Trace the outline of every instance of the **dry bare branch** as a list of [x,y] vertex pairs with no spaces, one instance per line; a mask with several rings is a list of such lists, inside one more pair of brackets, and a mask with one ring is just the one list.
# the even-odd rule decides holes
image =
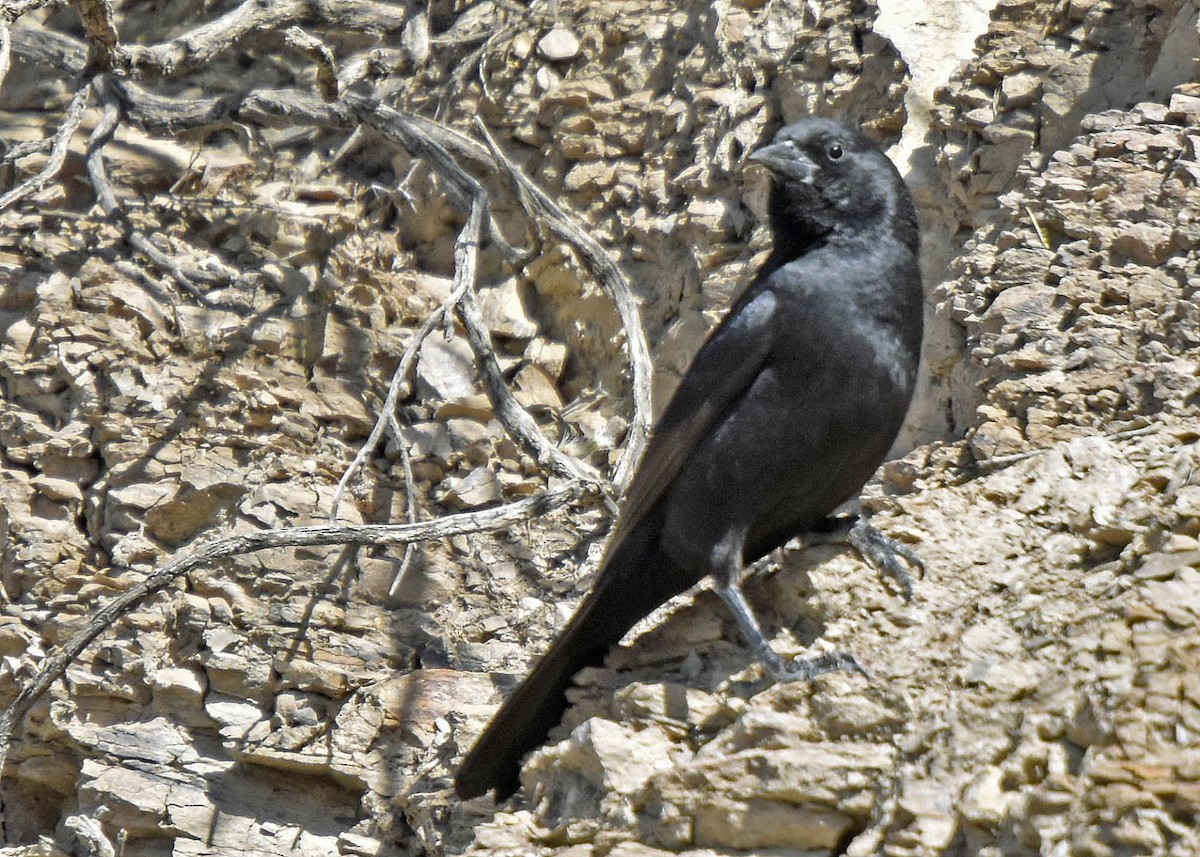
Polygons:
[[115,26],[113,11],[110,0],[75,0],[74,4],[80,17],[91,46],[91,65],[94,70],[114,70],[122,65],[123,58],[118,35]]
[[[496,147],[492,150],[438,123],[396,110],[358,96],[348,95],[342,100],[355,110],[360,118],[394,139],[416,156],[425,157],[440,171],[459,168],[455,159],[461,159],[510,178],[532,219],[545,225],[557,237],[575,248],[583,262],[613,298],[627,339],[632,378],[633,410],[625,452],[612,482],[619,492],[627,485],[640,458],[649,433],[652,366],[636,300],[631,286],[613,260],[593,238],[576,225],[576,221],[504,157]],[[475,127],[487,138],[486,129],[478,120]],[[431,150],[441,150],[444,154],[430,157]]]
[[[438,145],[423,143],[419,146],[427,154],[440,174],[461,195],[470,196],[468,218],[457,238],[454,250],[455,270],[450,302],[462,322],[487,394],[497,417],[511,438],[544,467],[559,476],[606,486],[603,476],[586,464],[568,456],[550,442],[531,415],[516,400],[504,379],[488,332],[476,305],[474,294],[477,273],[478,251],[488,207],[486,190],[460,167],[448,153]],[[339,482],[331,514],[333,521],[350,476],[359,470],[382,436],[382,428],[392,417],[408,367],[403,359],[395,375],[380,418],[357,456]],[[404,356],[413,355],[413,361],[422,341],[433,328],[432,316]],[[404,444],[403,436],[397,436],[397,443]],[[445,314],[437,313],[439,320],[446,318]]]
[[[393,410],[387,413],[389,425],[398,449],[403,469],[406,494],[406,522],[411,525],[417,522],[417,510],[415,490],[415,481],[411,464],[411,458],[400,425]],[[394,596],[398,591],[412,560],[415,550],[415,543],[409,543],[405,547],[400,566],[394,576],[388,592],[389,596]]]
[[[304,121],[328,127],[353,127],[355,118],[361,119],[397,140],[414,156],[424,158],[447,180],[447,185],[466,207],[482,198],[483,188],[458,165],[454,154],[463,154],[493,170],[511,171],[511,165],[476,143],[444,127],[356,97],[337,103],[323,103],[293,91],[255,91],[247,94],[239,106],[228,100],[213,102],[205,111],[207,120],[214,120],[226,110],[242,118],[270,124]],[[581,248],[581,255],[614,293],[631,348],[636,403],[640,403],[631,422],[630,445],[617,477],[623,479],[638,456],[645,433],[649,399],[648,360],[635,359],[638,354],[647,352],[630,290],[610,258],[527,180],[517,183],[523,192],[539,203],[538,210],[549,217],[549,229]],[[566,478],[601,479],[594,470],[566,456],[545,438],[533,419],[512,397],[502,379],[485,332],[476,325],[468,310],[463,319],[497,414],[507,429],[536,459]],[[177,111],[169,108],[169,115],[152,116],[155,107],[177,108],[178,100],[160,99],[154,104],[139,87],[115,83],[120,88],[131,114],[141,125],[171,131],[180,117]],[[503,242],[498,228],[488,217],[492,238]],[[159,257],[155,264],[165,264],[167,260]]]
[[3,769],[15,730],[35,703],[92,641],[150,595],[163,590],[182,575],[222,558],[275,548],[345,545],[379,546],[405,544],[465,534],[501,530],[581,499],[593,492],[593,487],[575,480],[547,490],[540,495],[487,510],[456,514],[416,524],[380,525],[324,525],[269,530],[226,537],[200,546],[160,567],[92,615],[84,628],[43,661],[37,673],[21,690],[10,706],[0,716],[0,776]]
[[619,492],[626,487],[641,456],[648,436],[652,408],[651,399],[652,366],[636,300],[631,286],[612,259],[595,240],[577,225],[578,219],[571,217],[504,156],[480,119],[476,117],[474,127],[486,140],[499,168],[508,176],[518,190],[518,196],[531,218],[545,223],[556,236],[571,244],[603,287],[607,289],[615,302],[626,336],[631,368],[634,411],[625,452],[612,480]]
[[0,158],[0,163],[10,164],[30,155],[48,152],[53,146],[55,138],[48,138],[16,144]]
[[49,158],[43,169],[0,197],[0,212],[20,201],[40,191],[55,178],[65,162],[70,142],[80,125],[90,97],[91,88],[90,84],[81,87],[74,95],[66,111],[63,121],[55,135]]
[[540,464],[559,476],[607,485],[604,477],[588,465],[562,453],[544,434],[534,419],[514,397],[503,377],[489,333],[476,306],[473,292],[482,227],[488,208],[486,190],[459,165],[450,153],[437,143],[419,138],[405,145],[408,149],[418,148],[450,186],[469,199],[469,217],[455,245],[455,291],[466,282],[466,288],[457,306],[457,313],[464,326],[486,392],[497,417],[511,438]]
[[121,112],[112,77],[101,75],[93,85],[104,108],[100,120],[89,139],[86,166],[97,200],[106,216],[122,225],[127,239],[134,250],[147,257],[155,266],[175,279],[181,287],[201,302],[209,302],[193,280],[199,280],[210,285],[226,285],[234,278],[217,272],[185,267],[169,255],[161,251],[139,230],[134,227],[119,204],[108,179],[103,157],[103,147],[111,140],[120,122]]
[[0,22],[10,24],[26,13],[33,10],[50,4],[54,0],[6,0],[0,3]]
[[329,47],[299,26],[293,26],[286,30],[284,36],[288,45],[302,52],[312,60],[317,68],[319,92],[326,101],[332,101],[339,96],[339,81],[335,57]]
[[382,34],[400,31],[410,18],[408,6],[362,0],[274,0],[266,4],[258,0],[247,0],[238,7],[212,21],[159,45],[139,46],[132,45],[125,48],[130,67],[138,73],[168,76],[208,63],[248,36],[284,29],[291,26],[318,25],[356,31]]
[[479,311],[473,291],[468,288],[458,306],[458,315],[464,326],[485,390],[498,418],[511,438],[543,467],[564,478],[585,480],[607,488],[607,480],[591,466],[566,454],[549,441],[534,419],[514,397],[504,378],[495,354],[490,335]]
[[[389,424],[389,415],[394,414],[398,403],[411,393],[411,378],[422,344],[453,310],[465,290],[465,284],[451,290],[450,295],[426,320],[410,341],[393,375],[380,415],[367,439],[361,446],[358,453],[339,481],[331,507],[329,518],[331,523],[336,521],[339,507],[350,479],[362,468],[377,446]],[[404,444],[404,438],[397,433],[396,444]],[[413,499],[410,492],[409,502]]]
[[[627,482],[644,444],[649,416],[649,358],[632,290],[603,249],[572,222],[572,218],[516,169],[489,137],[489,148],[441,125],[350,94],[332,103],[292,90],[259,90],[219,97],[189,100],[162,97],[138,84],[107,77],[97,83],[105,111],[88,147],[88,168],[102,208],[109,216],[125,217],[105,171],[102,150],[123,116],[152,133],[175,134],[182,130],[234,122],[274,126],[308,124],[327,129],[374,127],[432,166],[469,215],[455,248],[455,282],[451,297],[428,318],[410,342],[394,374],[378,423],[337,487],[334,515],[347,485],[388,429],[395,435],[405,467],[409,495],[408,524],[304,527],[232,536],[200,546],[162,566],[95,613],[80,632],[49,657],[0,718],[0,771],[17,727],[34,704],[82,651],[124,614],[189,571],[220,558],[270,548],[343,544],[405,544],[407,558],[415,542],[453,535],[502,529],[593,493],[604,480],[593,469],[565,455],[551,443],[506,386],[472,293],[482,233],[515,258],[489,213],[486,191],[463,167],[464,162],[505,177],[516,190],[531,218],[571,245],[615,301],[629,342],[635,406],[626,453],[617,471],[618,487]],[[461,319],[496,414],[514,440],[542,464],[569,481],[536,497],[495,508],[416,523],[411,472],[396,412],[397,403],[411,391],[411,373],[425,337],[450,318],[453,309]],[[113,67],[124,63],[144,74],[172,75],[208,62],[250,34],[309,24],[390,33],[411,18],[407,8],[361,0],[249,0],[217,19],[161,45],[121,46],[111,25],[111,10],[105,0],[79,0],[80,13],[98,16],[88,30],[95,52],[97,41],[108,46]],[[87,50],[76,40],[26,28],[9,33],[0,27],[0,80],[7,48],[76,76],[88,65]],[[60,171],[69,141],[78,129],[91,86],[76,91],[51,148],[45,169],[0,199],[0,210],[42,189]],[[298,44],[317,61],[326,95],[336,74],[332,52],[311,53],[312,43]],[[154,259],[154,246],[142,236],[133,246],[184,283],[167,258]]]
[[[289,124],[300,119],[327,127],[353,127],[359,119],[400,144],[414,156],[425,159],[447,181],[446,186],[466,208],[485,191],[458,163],[459,156],[492,171],[516,169],[479,144],[439,124],[377,104],[369,99],[349,95],[336,103],[324,103],[295,91],[259,90],[248,94],[236,114],[263,124]],[[616,478],[628,480],[644,446],[650,414],[650,362],[635,299],[627,281],[600,245],[573,223],[570,217],[527,178],[513,179],[528,198],[528,207],[542,217],[553,234],[577,247],[583,260],[613,296],[630,344],[635,407],[626,450]],[[507,431],[536,458],[567,478],[597,478],[587,474],[590,469],[560,452],[544,436],[533,419],[513,400],[511,406],[501,399],[492,402]],[[472,342],[482,367],[487,363],[482,337]],[[499,230],[488,216],[492,240],[499,240]],[[506,385],[487,385],[490,394]],[[132,87],[127,88],[131,101],[136,97]]]

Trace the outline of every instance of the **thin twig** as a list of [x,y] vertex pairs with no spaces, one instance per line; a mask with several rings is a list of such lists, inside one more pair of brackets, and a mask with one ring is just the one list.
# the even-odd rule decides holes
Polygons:
[[[414,477],[411,465],[411,458],[403,436],[402,429],[394,411],[388,411],[387,416],[389,425],[398,449],[404,474],[406,494],[406,522],[411,525],[417,523],[417,509]],[[405,548],[401,563],[389,588],[388,596],[393,596],[398,592],[415,552],[415,543],[408,543]]]
[[288,45],[302,52],[312,60],[317,68],[319,92],[326,101],[332,101],[339,96],[339,83],[335,59],[332,51],[328,46],[299,26],[291,26],[284,32],[285,40]]
[[350,134],[330,159],[326,167],[329,170],[333,170],[338,167],[347,156],[361,146],[364,140],[365,135],[362,126],[357,126]]
[[52,147],[54,142],[53,138],[48,138],[17,143],[0,158],[0,163],[15,163],[16,161],[34,154],[41,154],[49,151]]
[[[1059,447],[1057,442],[1054,446],[1037,448],[1009,454],[976,460],[968,467],[978,472],[990,473],[1027,459],[1043,455]],[[1109,433],[1102,433],[1094,436],[1111,441],[1128,439],[1153,434],[1161,429],[1160,424],[1154,423],[1146,426]],[[1079,437],[1090,437],[1088,434]]]
[[61,126],[55,135],[49,158],[41,171],[0,197],[0,211],[6,210],[18,202],[40,191],[55,178],[65,162],[70,142],[80,125],[89,100],[92,87],[90,83],[82,86],[74,95],[67,109]]
[[[473,292],[476,280],[479,244],[488,206],[486,191],[471,177],[462,170],[448,153],[435,143],[425,149],[429,159],[448,184],[470,199],[468,218],[457,238],[454,250],[455,270],[452,294],[456,311],[463,324],[484,386],[497,417],[511,438],[533,458],[559,476],[605,485],[604,477],[586,464],[568,456],[549,441],[533,418],[516,400],[504,379],[488,332],[476,305]],[[393,390],[399,392],[397,380],[403,377],[398,368],[380,419],[339,483],[331,513],[333,520],[350,477],[360,469],[379,441],[388,417],[394,410]],[[432,316],[425,326],[431,329]]]
[[[487,219],[486,192],[458,163],[455,156],[465,151],[491,165],[491,158],[481,146],[444,127],[363,99],[347,97],[346,101],[356,108],[361,116],[374,127],[396,140],[415,156],[425,158],[461,199],[466,200],[473,215],[478,207],[480,217]],[[458,314],[463,323],[487,392],[497,416],[514,440],[539,462],[564,477],[604,480],[590,467],[562,453],[542,433],[536,422],[512,396],[503,380],[486,329],[477,313],[472,314],[465,297],[458,305]],[[472,245],[456,245],[456,278],[460,269],[459,257],[469,258]],[[457,153],[445,145],[446,141],[457,148]]]
[[[479,255],[479,236],[484,220],[484,204],[476,198],[455,243],[454,253],[455,263],[455,277],[451,287],[451,294],[460,294],[460,300],[468,298],[475,286],[475,276]],[[395,409],[387,409],[384,414],[400,448],[404,469],[404,482],[408,487],[407,505],[410,524],[414,522],[416,497],[413,488],[413,471],[408,462],[408,449],[396,418]],[[413,557],[412,545],[408,545],[398,571],[392,579],[388,594],[395,595]]]
[[240,5],[210,22],[190,30],[167,42],[149,46],[131,45],[126,47],[131,67],[140,73],[173,76],[185,70],[206,64],[245,38],[293,26],[319,22],[326,26],[338,26],[353,31],[383,34],[399,32],[411,17],[407,5],[355,0],[247,0]]
[[[488,49],[499,40],[515,32],[517,28],[511,25],[507,25],[487,34],[483,42],[460,61],[447,82],[439,98],[434,114],[437,120],[441,121],[467,84],[468,78],[479,66],[486,57]],[[481,84],[485,98],[491,98],[481,75]]]
[[[349,482],[364,465],[374,451],[388,425],[388,415],[394,413],[399,402],[411,393],[410,378],[423,343],[450,313],[461,298],[465,287],[452,289],[450,295],[425,321],[409,343],[394,373],[379,417],[366,441],[361,445],[357,454],[340,479],[331,506],[329,517],[331,523],[336,521],[339,508]],[[402,444],[404,439],[398,436],[397,443]]]
[[[490,166],[490,159],[486,151],[478,144],[437,123],[380,105],[373,100],[348,93],[337,105],[349,109],[358,121],[377,130],[403,147],[415,158],[424,159],[449,182],[449,190],[457,196],[457,202],[467,208],[479,185],[462,170],[456,159],[463,157],[470,161]],[[514,266],[524,264],[530,255],[511,246],[488,211],[486,217],[488,238]]]
[[627,485],[641,456],[648,436],[651,413],[651,388],[652,366],[636,300],[629,282],[600,244],[577,225],[576,218],[571,217],[539,188],[504,155],[480,118],[476,116],[473,125],[486,141],[497,166],[507,174],[517,189],[518,196],[530,217],[545,224],[558,238],[572,245],[601,285],[608,291],[615,303],[626,337],[632,376],[633,410],[626,448],[613,479],[614,485],[621,491]]
[[147,257],[154,265],[174,278],[181,287],[202,303],[207,303],[208,299],[192,280],[199,279],[211,285],[226,285],[234,278],[217,273],[195,269],[186,269],[175,259],[160,250],[140,231],[135,228],[118,202],[108,178],[103,156],[103,148],[112,138],[120,122],[122,114],[113,79],[107,75],[100,75],[93,84],[104,109],[99,122],[89,138],[86,162],[87,171],[99,204],[106,216],[121,226],[130,245],[136,251]]
[[586,480],[607,487],[607,480],[591,466],[566,454],[549,440],[526,409],[517,401],[506,383],[496,357],[490,335],[482,318],[473,291],[467,290],[458,306],[458,315],[464,326],[467,338],[476,359],[477,368],[494,411],[509,435],[542,466],[565,478]]
[[[395,138],[415,156],[424,158],[446,181],[446,188],[469,207],[468,221],[460,232],[454,249],[456,310],[466,330],[485,388],[497,417],[511,438],[537,461],[558,475],[571,479],[582,479],[604,486],[605,479],[591,467],[570,457],[557,448],[543,433],[531,415],[516,401],[504,380],[487,329],[474,306],[471,290],[475,281],[478,250],[483,223],[489,220],[486,190],[460,167],[454,157],[437,141],[411,131],[404,115],[388,110],[383,119],[399,119],[395,122],[382,121],[373,103],[356,100],[374,127]],[[385,424],[382,417],[351,466],[343,476],[336,496],[339,500],[352,473],[357,471],[378,442]],[[385,402],[384,414],[391,410]]]
[[488,207],[487,193],[477,181],[463,170],[443,148],[434,143],[430,146],[436,154],[431,160],[435,168],[450,183],[471,196],[467,223],[460,234],[454,250],[456,286],[465,280],[466,287],[456,308],[457,314],[465,329],[485,391],[497,417],[511,438],[540,464],[561,477],[589,481],[604,486],[607,481],[594,468],[566,454],[549,440],[527,410],[516,400],[503,377],[488,330],[479,311],[474,294],[480,238]]
[[268,530],[226,537],[203,545],[160,567],[92,615],[84,628],[43,661],[36,675],[23,687],[7,710],[0,714],[0,776],[3,770],[14,732],[35,703],[92,641],[150,595],[163,590],[183,574],[222,558],[275,548],[350,545],[374,546],[404,544],[470,533],[496,531],[547,513],[554,509],[583,498],[593,491],[592,486],[577,481],[564,483],[537,496],[487,510],[456,514],[416,524],[382,525],[327,525]]

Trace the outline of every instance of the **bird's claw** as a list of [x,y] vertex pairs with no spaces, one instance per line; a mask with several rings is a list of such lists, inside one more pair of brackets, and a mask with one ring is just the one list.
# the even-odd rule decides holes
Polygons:
[[872,566],[882,576],[893,579],[900,588],[905,600],[910,601],[913,594],[912,570],[920,577],[924,576],[925,565],[915,551],[891,538],[861,518],[851,528],[847,540],[866,562]]

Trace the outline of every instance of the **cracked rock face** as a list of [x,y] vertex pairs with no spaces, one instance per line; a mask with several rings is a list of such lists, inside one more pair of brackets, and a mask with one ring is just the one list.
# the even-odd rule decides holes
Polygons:
[[1044,169],[1022,168],[1026,188],[1001,199],[1007,218],[973,236],[959,264],[960,278],[944,287],[950,314],[965,330],[971,365],[962,367],[962,381],[969,381],[983,400],[976,412],[982,418],[970,437],[973,452],[985,458],[1092,432],[1097,427],[1134,428],[1164,413],[1189,413],[1196,403],[1200,314],[1196,306],[1198,209],[1195,124],[1200,118],[1200,100],[1178,93],[1165,105],[1141,103],[1133,111],[1097,113],[1083,122],[1083,134],[1067,148],[1053,154]]
[[[905,604],[841,543],[787,550],[755,571],[746,588],[780,654],[849,648],[873,676],[825,675],[809,685],[768,685],[714,594],[694,591],[656,611],[599,667],[580,674],[564,724],[526,762],[521,795],[501,808],[451,798],[453,767],[498,703],[571,614],[603,549],[607,513],[569,508],[500,533],[427,542],[398,582],[402,550],[321,548],[263,550],[202,567],[121,619],[77,660],[22,724],[4,772],[6,854],[85,853],[124,835],[124,855],[541,855],[635,857],[795,854],[1102,857],[1200,854],[1200,357],[1197,250],[1200,239],[1200,91],[1189,81],[1200,50],[1194,2],[1000,0],[937,17],[942,38],[926,39],[930,3],[718,2],[701,7],[628,0],[562,6],[553,22],[487,4],[415,15],[397,35],[411,87],[378,83],[412,109],[464,129],[479,114],[523,171],[574,211],[635,284],[655,360],[655,401],[661,405],[711,325],[766,251],[762,187],[741,171],[745,155],[784,122],[810,110],[863,122],[906,165],[922,209],[928,291],[927,381],[901,446],[863,498],[879,526],[918,551],[928,569]],[[133,223],[188,264],[234,266],[242,279],[197,298],[144,265],[77,178],[49,185],[34,202],[0,213],[0,705],[102,604],[160,564],[218,536],[325,521],[342,474],[371,430],[397,363],[420,325],[449,294],[460,211],[428,169],[375,140],[328,166],[347,135],[321,132],[158,140],[124,126],[108,151],[109,169]],[[602,469],[619,461],[629,417],[622,340],[612,305],[566,248],[549,242],[512,269],[492,245],[482,250],[480,303],[514,394],[562,448]],[[339,503],[343,522],[396,522],[488,507],[542,491],[546,475],[503,431],[479,385],[461,329],[426,339],[411,395],[399,409],[414,482],[410,497],[395,440],[380,444]],[[10,144],[53,133],[72,89],[35,64],[17,63],[0,89]],[[196,74],[207,92],[250,77],[263,87],[308,80],[300,59],[258,42]],[[127,38],[164,39],[160,26],[194,27],[205,13],[165,3],[160,15],[119,14]],[[527,247],[534,230],[498,181],[491,208],[508,241]],[[75,33],[53,9],[34,25]],[[81,176],[82,138],[67,163]]]

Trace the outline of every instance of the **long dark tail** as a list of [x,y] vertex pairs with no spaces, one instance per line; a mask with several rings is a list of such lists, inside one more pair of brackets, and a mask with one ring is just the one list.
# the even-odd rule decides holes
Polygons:
[[601,664],[607,651],[638,621],[673,595],[695,583],[657,549],[661,523],[653,512],[606,556],[595,586],[554,644],[514,693],[504,703],[464,759],[456,776],[456,793],[464,799],[476,797],[493,788],[499,801],[518,790],[521,758],[542,743],[567,709],[566,693],[576,672],[586,666]]

